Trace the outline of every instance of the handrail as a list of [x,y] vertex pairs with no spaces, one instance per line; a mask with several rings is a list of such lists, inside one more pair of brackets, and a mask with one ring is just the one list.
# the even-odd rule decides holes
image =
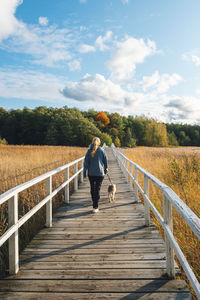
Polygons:
[[[174,207],[184,219],[196,236],[200,241],[200,220],[194,213],[178,196],[171,188],[152,175],[137,164],[129,159],[112,144],[111,149],[127,179],[127,182],[130,181],[130,184],[134,183],[134,187],[136,192],[137,201],[139,200],[138,193],[138,189],[142,195],[144,199],[145,222],[146,226],[150,226],[150,207],[164,230],[165,235],[166,257],[166,270],[169,277],[175,277],[175,273],[174,250],[176,254],[179,261],[185,272],[187,277],[191,284],[199,300],[200,298],[200,284],[192,270],[174,236],[173,233],[172,205],[175,206]],[[163,218],[160,214],[151,201],[149,197],[149,180],[153,183],[162,191],[163,203]],[[144,178],[144,191],[138,182],[138,171],[143,174]],[[134,166],[134,175],[133,177],[132,170]]]
[[[74,190],[78,190],[78,177],[80,173],[80,181],[83,182],[83,168],[84,156],[82,157],[62,166],[51,171],[41,175],[31,180],[17,186],[7,191],[0,196],[0,205],[8,201],[8,223],[9,227],[5,232],[0,238],[0,246],[2,246],[8,239],[9,243],[9,274],[16,274],[19,269],[19,242],[18,231],[21,226],[28,220],[40,209],[46,204],[46,227],[52,227],[52,199],[60,190],[64,188],[65,199],[64,197],[65,203],[69,203],[69,183],[74,179]],[[46,197],[42,200],[27,213],[18,220],[18,194],[23,191],[32,186],[45,180],[46,180]],[[65,180],[59,187],[52,191],[52,176],[62,171],[65,171]],[[74,174],[69,178],[69,168],[74,165]],[[78,167],[79,161],[81,163],[80,170]]]

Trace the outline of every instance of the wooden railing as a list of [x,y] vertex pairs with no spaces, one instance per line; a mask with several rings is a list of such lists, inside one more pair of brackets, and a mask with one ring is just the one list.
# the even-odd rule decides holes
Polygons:
[[[192,211],[177,195],[171,188],[163,183],[155,177],[138,165],[132,161],[127,158],[123,153],[117,150],[112,143],[111,149],[126,177],[127,181],[130,181],[131,187],[133,182],[134,184],[137,200],[139,200],[138,193],[139,190],[144,200],[145,222],[146,226],[150,226],[150,208],[153,212],[164,230],[165,237],[166,253],[166,270],[169,277],[175,277],[175,272],[174,251],[178,259],[199,300],[200,298],[200,285],[197,279],[185,257],[176,240],[173,233],[172,205],[178,212],[183,218],[200,241],[200,220]],[[163,216],[161,215],[151,201],[149,197],[149,181],[156,185],[162,192],[163,206]],[[143,175],[144,181],[143,180],[144,191],[141,187],[138,182],[138,175],[139,171]]]
[[[9,274],[16,274],[19,269],[19,241],[18,232],[20,227],[28,220],[39,210],[46,204],[46,226],[51,228],[52,224],[52,199],[60,190],[64,188],[65,199],[64,201],[69,204],[69,183],[74,179],[74,190],[78,190],[78,177],[80,173],[80,181],[83,182],[83,166],[84,156],[78,159],[54,170],[44,174],[31,180],[27,182],[17,186],[0,195],[0,206],[8,200],[8,228],[5,232],[0,238],[0,248],[8,239],[9,251]],[[39,183],[46,180],[46,196],[40,203],[35,206],[27,213],[22,217],[18,220],[18,194],[23,191],[32,186]],[[65,173],[65,181],[59,187],[52,191],[52,176],[62,171],[66,172]],[[74,174],[69,178],[69,168],[74,165]],[[80,170],[79,167],[79,162],[80,164]]]

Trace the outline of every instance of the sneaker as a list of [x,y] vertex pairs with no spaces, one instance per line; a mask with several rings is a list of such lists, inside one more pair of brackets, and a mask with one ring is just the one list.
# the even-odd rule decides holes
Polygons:
[[94,214],[95,213],[99,212],[99,209],[97,208],[95,209],[93,209]]

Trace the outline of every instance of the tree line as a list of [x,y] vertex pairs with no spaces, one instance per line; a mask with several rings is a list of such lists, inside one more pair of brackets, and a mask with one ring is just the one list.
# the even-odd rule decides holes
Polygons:
[[118,147],[151,146],[157,146],[161,147],[172,146],[200,146],[200,126],[196,125],[182,124],[164,124],[153,119],[149,119],[144,117],[123,116],[118,113],[100,112],[91,109],[87,111],[81,111],[76,108],[69,108],[65,106],[62,108],[55,108],[42,106],[34,109],[25,108],[21,110],[19,109],[12,109],[8,111],[0,107],[0,144],[6,144],[21,145],[25,144],[34,145],[55,145],[78,146],[88,146],[94,136],[99,136],[102,141],[109,145],[113,143]]

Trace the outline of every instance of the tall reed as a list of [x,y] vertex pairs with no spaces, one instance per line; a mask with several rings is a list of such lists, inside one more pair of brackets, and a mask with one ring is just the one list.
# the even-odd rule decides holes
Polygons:
[[[130,159],[138,164],[153,175],[172,188],[177,194],[198,217],[200,217],[200,148],[194,147],[163,148],[155,148],[140,147],[126,151],[126,156]],[[173,209],[173,228],[175,237],[183,252],[197,277],[200,281],[200,243],[187,224],[175,209]],[[160,192],[153,184],[150,184],[150,198],[160,213],[163,215],[162,211],[162,196]],[[154,217],[154,220],[162,235],[162,230],[158,222]],[[140,175],[139,180],[140,184],[143,185],[143,179]]]
[[[0,194],[18,185],[72,161],[84,155],[86,150],[85,148],[73,147],[45,146],[8,146],[0,145]],[[19,211],[19,218],[21,217],[29,211],[45,197],[46,189],[45,182],[42,182],[25,190],[19,194],[19,203],[18,207]],[[27,222],[20,228],[20,252],[25,246],[45,223],[45,209],[42,208]],[[8,246],[6,242],[0,249],[0,276],[4,276],[8,265]],[[8,205],[6,203],[0,206],[0,235],[2,235],[6,230],[8,226]],[[64,171],[53,176],[53,180],[52,184],[54,189],[60,185],[64,180]],[[54,210],[63,203],[64,197],[63,190],[53,199],[53,210]],[[70,176],[73,172],[73,166],[70,169]],[[71,183],[70,190],[72,191],[73,186]]]

